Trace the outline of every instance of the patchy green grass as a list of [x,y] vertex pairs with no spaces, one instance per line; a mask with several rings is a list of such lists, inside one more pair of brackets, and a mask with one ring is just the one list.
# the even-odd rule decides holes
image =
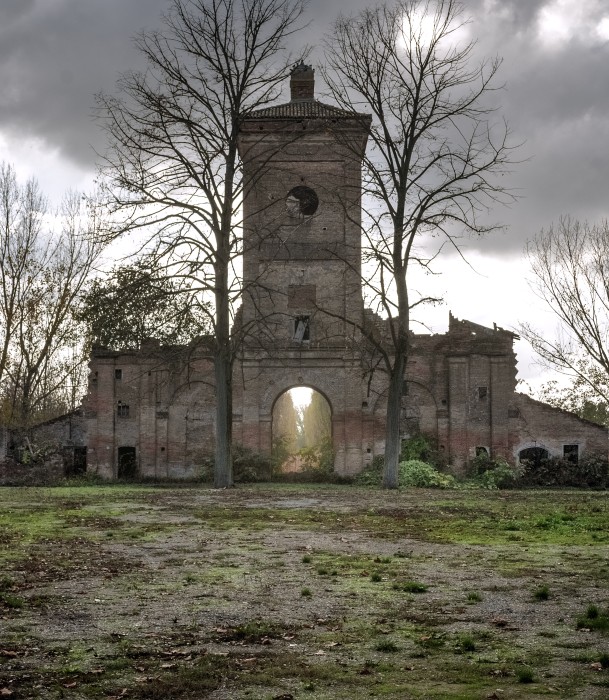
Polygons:
[[604,493],[567,491],[488,492],[415,490],[392,493],[346,486],[256,485],[221,492],[199,487],[137,486],[133,485],[0,490],[0,692],[7,697],[56,699],[167,698],[194,700],[221,689],[225,696],[263,700],[278,697],[362,700],[371,697],[447,700],[498,697],[538,698],[542,696],[604,698],[609,686],[609,653],[605,644],[609,627],[609,506]]

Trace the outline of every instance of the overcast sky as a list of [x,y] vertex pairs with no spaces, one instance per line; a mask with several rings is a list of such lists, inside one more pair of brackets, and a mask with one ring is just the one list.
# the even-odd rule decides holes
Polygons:
[[[501,114],[508,120],[516,141],[524,142],[520,156],[526,160],[509,175],[509,183],[522,197],[509,208],[498,208],[493,219],[505,225],[505,231],[466,245],[473,271],[455,257],[444,258],[439,268],[444,274],[433,282],[436,291],[445,293],[447,304],[427,315],[433,330],[445,330],[449,307],[455,315],[489,325],[513,327],[520,321],[533,320],[552,330],[555,322],[541,309],[527,286],[523,249],[528,239],[563,214],[595,222],[609,217],[609,0],[464,0],[465,14],[471,17],[470,36],[477,39],[479,55],[504,57],[500,75],[506,87],[500,95]],[[94,178],[95,149],[103,149],[102,135],[92,116],[95,92],[112,91],[119,72],[142,65],[130,39],[139,29],[156,27],[167,0],[0,0],[0,159],[14,164],[20,176],[36,176],[47,193],[56,200],[66,188],[90,189]],[[362,0],[311,0],[308,15],[311,23],[302,36],[302,43],[315,44],[339,11],[350,12],[370,4]],[[519,343],[520,375],[534,380],[540,371],[531,365],[532,354]]]

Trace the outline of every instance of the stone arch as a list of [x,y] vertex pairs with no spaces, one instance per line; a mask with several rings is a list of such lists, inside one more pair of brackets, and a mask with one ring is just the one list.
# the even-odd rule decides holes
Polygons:
[[[333,420],[333,406],[327,395],[311,384],[293,383],[275,394],[271,410],[271,440],[273,456],[282,465],[281,470],[287,472],[295,472],[307,469],[332,466],[334,461]],[[298,422],[298,403],[287,402],[280,404],[282,398],[299,388],[309,389],[311,393],[311,402],[305,405],[304,421]],[[321,413],[314,412],[307,415],[307,408],[317,404]],[[316,397],[320,397],[321,404],[317,403]]]

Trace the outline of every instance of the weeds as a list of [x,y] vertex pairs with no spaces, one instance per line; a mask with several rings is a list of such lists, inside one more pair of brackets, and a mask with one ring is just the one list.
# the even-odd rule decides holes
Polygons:
[[580,616],[577,620],[577,629],[587,629],[605,632],[609,631],[609,612],[600,610],[596,605],[592,604],[588,606],[585,616]]
[[427,592],[428,586],[422,583],[414,581],[408,581],[400,585],[402,590],[406,592],[418,594]]
[[550,594],[549,587],[544,584],[536,589],[533,593],[533,599],[539,602],[546,601],[550,598]]
[[534,674],[533,670],[529,667],[525,666],[526,667],[521,667],[516,670],[516,677],[519,683],[525,684],[529,684],[534,682]]
[[458,643],[458,649],[463,652],[472,652],[476,651],[476,644],[474,638],[468,634],[464,634],[459,638]]

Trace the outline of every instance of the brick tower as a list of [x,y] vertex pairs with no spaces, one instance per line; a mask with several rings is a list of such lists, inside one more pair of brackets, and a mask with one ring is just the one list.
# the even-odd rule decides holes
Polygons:
[[252,112],[243,119],[239,145],[244,164],[244,245],[243,268],[244,288],[242,322],[245,333],[243,359],[235,378],[235,439],[258,452],[270,451],[272,410],[275,400],[285,391],[297,385],[309,386],[323,394],[331,406],[336,471],[359,471],[363,465],[362,436],[362,364],[354,347],[363,314],[360,271],[361,259],[361,164],[370,122],[368,115],[354,115],[314,99],[314,69],[301,63],[291,72],[291,102]]

